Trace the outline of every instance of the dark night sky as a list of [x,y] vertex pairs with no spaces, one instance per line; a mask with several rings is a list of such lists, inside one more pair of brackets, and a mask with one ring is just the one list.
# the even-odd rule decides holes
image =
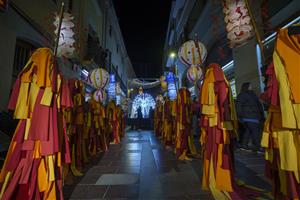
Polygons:
[[113,0],[114,4],[119,20],[120,25],[125,42],[126,48],[136,73],[137,77],[159,77],[161,74],[161,69],[163,53],[163,50],[168,23],[172,0]]

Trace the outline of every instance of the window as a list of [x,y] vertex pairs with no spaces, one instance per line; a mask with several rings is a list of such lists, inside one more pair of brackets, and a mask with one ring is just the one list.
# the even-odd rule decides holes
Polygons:
[[36,48],[35,46],[28,42],[21,40],[17,39],[16,43],[14,60],[13,71],[13,79],[15,79],[26,64],[29,58],[33,52]]

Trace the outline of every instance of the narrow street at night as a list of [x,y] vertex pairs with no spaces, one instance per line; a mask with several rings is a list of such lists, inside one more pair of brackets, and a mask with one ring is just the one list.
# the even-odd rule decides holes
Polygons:
[[300,200],[300,0],[88,0],[0,0],[0,200],[193,200]]

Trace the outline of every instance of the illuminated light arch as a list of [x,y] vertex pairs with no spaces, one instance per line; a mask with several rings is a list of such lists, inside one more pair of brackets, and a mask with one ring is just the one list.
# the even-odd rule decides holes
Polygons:
[[149,117],[149,113],[151,106],[154,110],[156,104],[154,99],[150,94],[146,93],[141,93],[143,94],[138,94],[134,99],[133,104],[132,102],[132,107],[131,118],[137,118],[137,110],[141,105],[142,111],[143,118],[147,118]]

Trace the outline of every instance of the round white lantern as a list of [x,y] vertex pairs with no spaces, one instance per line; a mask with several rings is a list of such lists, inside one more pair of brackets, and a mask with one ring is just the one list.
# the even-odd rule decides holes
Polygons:
[[102,68],[92,70],[89,74],[89,81],[94,87],[98,89],[102,89],[106,87],[109,82],[109,74],[106,70]]
[[205,60],[207,56],[207,51],[203,43],[202,43],[198,41],[191,40],[184,43],[179,50],[178,55],[181,62],[187,66],[195,65],[199,65],[203,63]]
[[93,93],[93,99],[98,102],[105,102],[106,100],[106,96],[107,96],[105,92],[106,91],[104,91],[101,89],[97,90]]
[[194,83],[195,82],[199,80],[200,80],[200,79],[202,75],[202,69],[198,66],[192,66],[188,69],[187,74],[187,78],[189,81]]

